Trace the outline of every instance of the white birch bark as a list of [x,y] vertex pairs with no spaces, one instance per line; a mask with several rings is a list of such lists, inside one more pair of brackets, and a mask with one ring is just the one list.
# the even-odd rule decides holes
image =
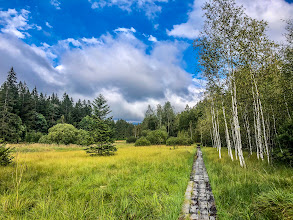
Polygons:
[[250,155],[252,155],[252,150],[251,137],[250,126],[247,114],[247,110],[245,109],[244,119],[245,123],[245,129],[246,127],[248,141],[249,143]]
[[225,125],[226,141],[228,150],[228,154],[231,158],[232,162],[234,160],[232,151],[231,147],[231,143],[229,135],[229,131],[228,129],[226,117],[225,112],[225,108],[223,103],[222,101],[222,105],[224,120]]
[[236,85],[234,81],[234,77],[233,75],[232,84],[232,89],[231,93],[232,95],[232,106],[234,130],[235,130],[236,144],[235,149],[237,148],[240,165],[241,167],[245,167],[245,161],[243,156],[241,138],[240,127],[239,122],[237,105],[236,90]]

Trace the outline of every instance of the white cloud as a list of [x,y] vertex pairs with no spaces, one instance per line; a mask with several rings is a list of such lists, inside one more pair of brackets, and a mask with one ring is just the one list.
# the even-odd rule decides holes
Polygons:
[[[236,0],[236,4],[237,3],[244,6],[246,14],[247,14],[253,18],[268,21],[269,26],[268,33],[271,39],[278,41],[282,41],[285,37],[283,35],[285,31],[285,23],[281,20],[286,20],[293,17],[293,3],[289,3],[284,0]],[[194,39],[198,37],[203,23],[203,17],[202,19],[203,12],[201,7],[204,3],[204,0],[194,0],[192,11],[188,12],[188,17],[187,22],[180,24],[174,25],[172,30],[167,30],[167,35],[180,38]]]
[[61,8],[60,5],[61,3],[57,0],[51,0],[50,3],[52,5],[58,10],[62,9]]
[[[46,50],[41,48],[34,45],[30,45],[26,44],[22,41],[17,38],[7,34],[0,34],[0,71],[3,73],[7,72],[11,66],[14,66],[19,78],[28,82],[30,86],[37,86],[44,91],[48,88],[57,88],[60,86],[64,85],[62,77],[58,73],[51,64],[50,59]],[[3,83],[3,78],[0,79]]]
[[47,22],[45,23],[48,28],[54,28],[48,23],[50,22]]
[[149,41],[153,42],[157,42],[157,38],[151,35],[150,35],[148,39]]
[[41,27],[35,24],[30,24],[28,23],[29,11],[24,9],[20,10],[20,12],[19,12],[14,9],[9,9],[6,11],[0,11],[0,25],[3,26],[1,30],[4,33],[6,33],[17,37],[22,39],[31,35],[26,31],[30,29],[35,29],[39,30],[43,29]]
[[173,25],[173,29],[171,30],[167,30],[167,34],[170,36],[181,38],[194,39],[198,37],[200,33],[200,31],[202,27],[203,20],[202,15],[203,17],[203,12],[201,8],[205,1],[203,0],[194,0],[193,6],[192,10],[188,12],[188,18],[187,22],[181,24],[175,25]]
[[108,100],[113,110],[114,117],[119,118],[125,118],[129,120],[141,120],[143,116],[148,103],[152,104],[163,103],[168,100],[172,101],[178,110],[182,110],[186,104],[193,105],[198,101],[200,95],[203,91],[202,87],[198,89],[194,86],[191,75],[182,69],[180,65],[182,58],[182,53],[185,49],[187,45],[182,42],[157,42],[150,53],[146,53],[146,46],[135,37],[130,39],[126,38],[123,31],[115,37],[111,35],[102,35],[97,41],[101,43],[95,45],[78,47],[71,50],[69,49],[61,55],[62,74],[66,75],[66,89],[77,97],[93,97],[102,92]]
[[118,28],[113,31],[118,32],[131,33],[129,32],[135,33],[136,31],[132,26],[130,29],[126,28]]
[[247,14],[252,17],[260,20],[262,19],[268,22],[269,26],[268,33],[272,40],[281,41],[285,39],[283,35],[285,32],[285,28],[286,24],[283,20],[293,19],[293,3],[289,3],[284,0],[256,0],[258,1],[252,0],[237,0],[238,4],[243,4]]
[[105,7],[109,7],[116,6],[125,11],[130,12],[131,12],[133,8],[137,9],[138,10],[144,11],[147,17],[152,18],[156,16],[157,14],[161,12],[162,8],[158,3],[165,3],[169,1],[167,0],[88,0],[91,4],[91,8],[96,9]]
[[85,37],[81,39],[84,43],[91,45],[97,44],[101,44],[101,43],[98,39],[93,37],[91,38],[85,38]]

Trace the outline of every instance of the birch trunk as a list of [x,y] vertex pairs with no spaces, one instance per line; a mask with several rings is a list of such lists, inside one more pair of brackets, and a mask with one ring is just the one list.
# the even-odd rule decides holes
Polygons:
[[237,148],[240,165],[242,167],[246,167],[243,155],[242,148],[241,138],[239,122],[237,105],[236,90],[236,86],[234,76],[233,74],[231,93],[232,95],[232,103],[233,121],[235,133],[236,143],[235,149]]
[[248,141],[249,143],[250,155],[252,155],[252,150],[251,137],[250,126],[247,114],[247,109],[245,109],[244,119],[245,123],[245,127],[247,132]]
[[268,145],[268,141],[266,131],[265,121],[263,111],[261,102],[258,90],[257,84],[254,78],[254,82],[257,98],[257,103],[259,107],[258,107],[260,111],[261,116],[261,120],[263,129],[263,135],[264,143],[266,151],[268,163],[270,162],[269,150]]
[[238,160],[237,152],[239,151],[237,151],[236,142],[235,131],[233,121],[232,119],[230,123],[231,123],[231,130],[234,147],[235,153],[235,159]]
[[228,155],[230,156],[232,161],[234,160],[232,151],[231,146],[230,138],[229,136],[229,132],[228,128],[227,123],[225,112],[225,108],[223,103],[222,101],[222,105],[224,120],[225,126],[226,140],[228,151]]

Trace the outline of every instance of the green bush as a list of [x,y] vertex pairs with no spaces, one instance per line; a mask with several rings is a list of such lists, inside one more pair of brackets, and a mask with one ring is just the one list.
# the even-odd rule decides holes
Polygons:
[[137,139],[137,138],[133,136],[130,137],[126,139],[126,143],[135,143]]
[[70,144],[74,144],[77,142],[79,133],[77,128],[70,124],[57,124],[49,129],[49,132],[47,136],[42,139],[41,137],[40,142],[51,144],[54,143],[59,144],[63,144],[67,145]]
[[10,155],[11,151],[11,148],[6,148],[5,145],[1,145],[0,148],[0,166],[6,166],[12,162],[13,156]]
[[108,143],[99,145],[93,146],[91,146],[85,149],[86,151],[86,153],[90,154],[92,156],[106,156],[113,155],[117,150],[117,148],[111,143]]
[[171,146],[178,146],[180,145],[189,146],[193,143],[192,142],[190,139],[182,137],[171,137],[166,141],[166,145]]
[[47,144],[51,144],[51,142],[48,138],[48,135],[44,135],[39,139],[38,143]]
[[79,130],[78,131],[77,141],[76,144],[86,146],[88,146],[94,143],[94,139],[93,138],[88,131],[86,131],[81,129]]
[[25,138],[25,142],[30,143],[38,143],[40,139],[43,135],[41,132],[31,131],[29,132],[27,132]]
[[135,146],[147,146],[151,145],[150,141],[145,138],[146,137],[142,137],[140,138],[135,142]]
[[160,130],[156,130],[149,132],[146,138],[148,139],[146,140],[149,140],[152,145],[157,145],[166,144],[167,136],[168,138],[168,133],[166,131]]
[[150,130],[143,130],[141,133],[141,134],[143,137],[147,137],[147,135],[152,131]]

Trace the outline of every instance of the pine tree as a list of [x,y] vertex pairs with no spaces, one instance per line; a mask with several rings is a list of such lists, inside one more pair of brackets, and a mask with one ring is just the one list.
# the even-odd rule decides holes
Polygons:
[[[107,117],[111,112],[110,107],[107,103],[107,101],[101,93],[93,102],[92,107],[93,105],[93,116],[101,120],[104,120],[108,118]],[[112,117],[111,117],[107,119],[109,119],[111,120]]]

